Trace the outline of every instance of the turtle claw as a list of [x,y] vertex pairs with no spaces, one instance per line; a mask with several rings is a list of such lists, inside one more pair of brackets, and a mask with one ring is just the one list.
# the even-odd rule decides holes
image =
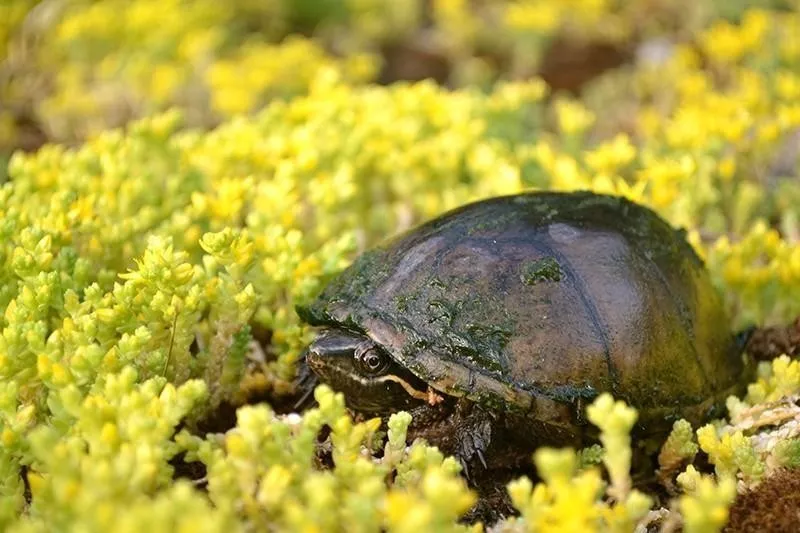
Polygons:
[[482,466],[484,470],[488,470],[488,465],[485,456],[485,452],[488,445],[488,441],[467,437],[460,441],[459,450],[456,455],[462,467],[462,471],[467,479],[470,479],[470,465],[473,466],[473,473]]
[[468,463],[469,462],[462,457],[460,456],[457,457],[461,467],[461,472],[465,478],[469,481],[470,479]]
[[483,452],[479,449],[478,448],[475,452],[476,455],[480,461],[483,467],[488,470],[488,468]]
[[314,387],[310,387],[304,391],[300,397],[293,406],[293,410],[296,411],[304,410],[304,407],[309,406],[311,402],[308,401],[313,397]]
[[294,383],[296,390],[300,396],[293,406],[293,411],[301,411],[306,409],[312,407],[315,402],[313,395],[316,387],[319,383],[319,379],[317,377],[308,366],[304,356],[298,363],[298,370],[297,377]]
[[464,413],[465,409],[458,409],[457,414],[456,432],[457,446],[456,455],[462,467],[462,471],[467,480],[471,479],[469,466],[474,466],[472,474],[475,474],[479,463],[485,471],[489,469],[486,458],[486,453],[491,442],[492,424],[491,415],[473,404],[468,406],[469,411]]

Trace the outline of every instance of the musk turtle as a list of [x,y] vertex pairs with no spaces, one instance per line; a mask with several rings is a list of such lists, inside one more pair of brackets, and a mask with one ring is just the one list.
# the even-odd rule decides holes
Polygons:
[[666,435],[675,419],[685,418],[696,424],[718,412],[726,397],[743,389],[747,367],[741,344],[730,331],[726,310],[701,260],[683,236],[651,210],[622,198],[591,193],[536,192],[489,199],[458,208],[364,253],[326,287],[313,304],[297,310],[307,323],[324,328],[305,354],[307,365],[322,381],[343,392],[349,406],[356,411],[380,415],[407,409],[415,416],[410,436],[421,436],[460,458],[465,467],[477,460],[484,464],[529,460],[531,450],[542,444],[580,444],[593,435],[582,414],[585,403],[606,390],[639,410],[636,432],[641,436]]

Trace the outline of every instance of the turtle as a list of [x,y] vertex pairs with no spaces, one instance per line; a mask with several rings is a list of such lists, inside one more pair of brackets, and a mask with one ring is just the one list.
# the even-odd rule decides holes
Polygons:
[[305,352],[304,361],[315,377],[343,393],[349,409],[370,416],[384,416],[404,409],[414,415],[408,438],[422,437],[459,459],[467,472],[473,467],[501,468],[530,461],[530,453],[541,445],[583,445],[598,436],[583,414],[585,406],[604,391],[636,408],[639,414],[633,433],[638,438],[664,437],[680,417],[696,424],[722,414],[727,396],[741,393],[752,373],[741,336],[733,333],[727,308],[705,265],[686,238],[686,231],[674,228],[651,209],[623,197],[589,192],[553,192],[535,191],[486,199],[461,206],[366,251],[329,283],[310,304],[296,308],[302,320],[321,330]]

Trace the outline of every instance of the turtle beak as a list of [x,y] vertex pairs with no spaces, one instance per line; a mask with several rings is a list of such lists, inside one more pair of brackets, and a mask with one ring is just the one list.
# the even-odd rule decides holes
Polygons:
[[317,369],[322,365],[328,365],[332,363],[334,359],[345,358],[352,358],[357,346],[364,341],[364,337],[356,334],[336,329],[331,329],[322,331],[313,342],[309,345],[306,357],[307,362],[312,369]]
[[328,329],[321,332],[318,336],[309,346],[305,356],[305,361],[308,367],[320,380],[338,391],[352,391],[354,382],[360,378],[354,366],[354,356],[356,348],[365,341],[366,337],[341,329]]

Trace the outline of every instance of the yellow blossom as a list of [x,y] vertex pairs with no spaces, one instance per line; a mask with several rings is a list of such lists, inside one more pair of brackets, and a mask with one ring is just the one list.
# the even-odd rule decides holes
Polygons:
[[52,380],[54,384],[62,386],[68,384],[72,379],[71,373],[60,363],[56,363],[51,366],[51,370]]
[[553,31],[559,24],[561,20],[563,8],[558,3],[552,2],[530,2],[518,1],[508,5],[505,9],[504,15],[505,23],[509,28],[520,31],[531,31],[543,33],[547,33]]
[[595,149],[586,153],[585,158],[588,165],[597,172],[613,172],[633,161],[636,155],[636,149],[631,143],[627,135],[623,134],[618,134],[612,140],[602,144]]
[[556,101],[555,108],[560,130],[566,135],[573,135],[583,133],[594,123],[595,119],[594,114],[577,101],[566,99],[560,99]]
[[786,70],[781,70],[777,72],[775,79],[775,89],[780,98],[789,101],[794,101],[800,98],[800,76],[798,73]]
[[718,165],[718,170],[720,175],[724,181],[731,181],[736,171],[736,161],[734,157],[729,156],[721,159]]
[[701,42],[705,53],[713,59],[721,63],[735,63],[743,56],[747,49],[747,44],[737,27],[727,22],[718,22],[702,35]]
[[17,439],[17,434],[8,427],[4,427],[0,433],[0,441],[5,447],[10,447],[14,444]]

